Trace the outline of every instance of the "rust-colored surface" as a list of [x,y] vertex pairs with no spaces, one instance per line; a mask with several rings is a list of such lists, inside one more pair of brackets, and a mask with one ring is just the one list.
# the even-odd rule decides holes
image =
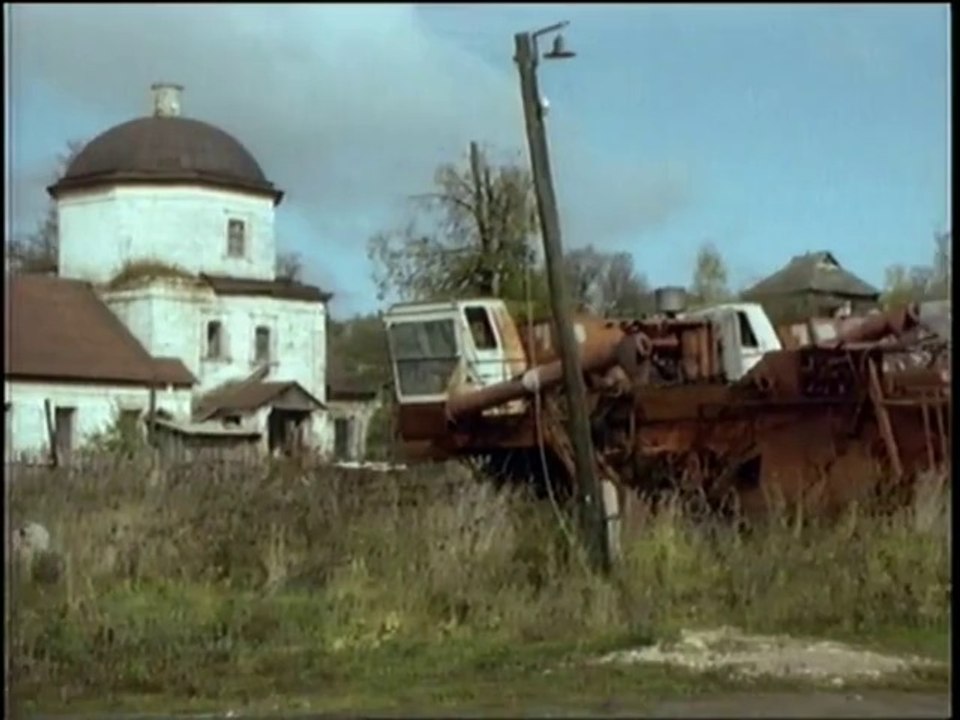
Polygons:
[[[721,348],[709,321],[658,318],[627,321],[577,317],[597,459],[601,475],[642,496],[671,488],[695,490],[717,508],[733,505],[745,514],[762,513],[779,504],[801,505],[811,512],[832,512],[848,503],[884,493],[906,491],[919,472],[944,470],[950,465],[950,379],[943,350],[923,350],[906,335],[917,327],[917,308],[907,307],[865,318],[816,321],[779,334],[794,341],[788,348],[768,353],[737,383],[722,378]],[[433,458],[463,455],[494,456],[504,463],[523,451],[536,459],[541,436],[545,452],[556,461],[551,472],[572,483],[572,454],[566,437],[560,366],[547,324],[521,333],[530,368],[507,382],[451,396],[445,405],[408,407],[400,411],[402,437],[429,443]],[[495,417],[484,414],[485,409],[527,397],[516,415]]]
[[[452,420],[509,402],[537,392],[548,390],[562,381],[562,362],[558,359],[529,369],[516,379],[474,390],[465,390],[452,394],[447,401],[447,415]],[[616,362],[616,351],[624,333],[616,328],[592,327],[579,347],[582,366],[585,372],[591,373],[606,370]]]

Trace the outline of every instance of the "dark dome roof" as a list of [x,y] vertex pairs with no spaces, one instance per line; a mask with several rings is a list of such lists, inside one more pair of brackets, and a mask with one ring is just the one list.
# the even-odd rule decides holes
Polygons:
[[133,120],[113,127],[90,141],[69,165],[62,179],[49,189],[52,196],[73,188],[124,182],[198,182],[228,188],[271,194],[278,203],[282,195],[266,178],[259,164],[241,143],[224,131],[205,122],[179,117],[152,116]]

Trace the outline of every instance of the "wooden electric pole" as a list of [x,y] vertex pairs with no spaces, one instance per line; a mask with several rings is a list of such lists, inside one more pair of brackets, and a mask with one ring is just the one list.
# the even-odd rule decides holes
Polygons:
[[[595,567],[603,572],[609,571],[610,557],[603,500],[597,476],[587,408],[586,390],[578,345],[574,333],[565,276],[559,219],[549,160],[544,118],[544,108],[541,102],[536,73],[539,58],[536,43],[537,36],[560,29],[566,22],[534,33],[515,34],[516,60],[519,70],[524,113],[553,314],[559,343],[567,401],[570,439],[573,447],[578,495],[581,503],[581,521],[587,548]],[[561,56],[559,42],[554,56]]]

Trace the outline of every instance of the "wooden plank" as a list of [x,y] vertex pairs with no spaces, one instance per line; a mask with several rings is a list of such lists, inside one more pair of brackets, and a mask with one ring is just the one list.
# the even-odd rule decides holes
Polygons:
[[869,391],[876,415],[880,432],[888,455],[895,480],[900,481],[903,477],[903,469],[898,449],[887,409],[885,405],[881,387],[875,363],[870,359],[868,363],[869,381]]

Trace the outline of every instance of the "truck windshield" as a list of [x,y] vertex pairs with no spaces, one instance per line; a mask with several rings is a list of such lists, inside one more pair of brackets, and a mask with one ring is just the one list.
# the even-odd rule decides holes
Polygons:
[[401,397],[444,395],[459,359],[454,323],[451,319],[398,323],[390,326],[390,346],[396,368],[397,381]]

